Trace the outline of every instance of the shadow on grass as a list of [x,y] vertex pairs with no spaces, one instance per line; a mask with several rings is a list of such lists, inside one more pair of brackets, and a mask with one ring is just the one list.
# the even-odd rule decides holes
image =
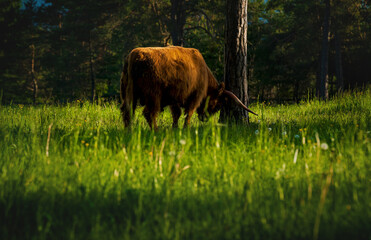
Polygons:
[[[165,187],[157,190],[126,189],[117,194],[119,188],[109,191],[91,190],[88,194],[83,186],[70,193],[62,194],[43,189],[27,194],[15,187],[18,191],[8,192],[7,196],[0,201],[1,239],[120,239],[124,238],[145,239],[174,239],[178,236],[182,239],[293,239],[312,239],[312,231],[318,202],[314,201],[303,208],[300,195],[294,194],[290,202],[284,202],[280,201],[275,191],[258,192],[249,200],[246,194],[249,188],[247,184],[242,192],[193,194],[189,193],[180,193]],[[365,208],[361,207],[351,211],[338,211],[328,209],[322,220],[320,230],[319,239],[368,239],[370,232],[368,223],[369,219],[364,212]]]

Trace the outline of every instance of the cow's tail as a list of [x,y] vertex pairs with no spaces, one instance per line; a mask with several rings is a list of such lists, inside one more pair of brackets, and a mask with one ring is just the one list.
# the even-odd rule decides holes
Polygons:
[[126,127],[130,124],[132,112],[133,92],[133,83],[132,79],[129,78],[129,55],[125,60],[123,70],[121,75],[120,84],[120,88],[121,108],[121,112]]
[[123,104],[125,100],[126,92],[126,88],[128,81],[128,62],[126,57],[124,64],[121,76],[120,83],[120,93],[121,103]]

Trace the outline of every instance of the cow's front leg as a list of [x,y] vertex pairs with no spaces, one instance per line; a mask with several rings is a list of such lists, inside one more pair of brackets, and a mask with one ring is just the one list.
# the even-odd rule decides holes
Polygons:
[[190,123],[191,119],[191,118],[193,114],[200,105],[202,99],[201,96],[194,94],[193,97],[191,97],[185,107],[185,111],[186,117],[184,124],[184,128],[188,127]]
[[195,110],[196,109],[193,109],[186,111],[186,116],[184,124],[184,128],[187,128],[189,125],[193,114]]

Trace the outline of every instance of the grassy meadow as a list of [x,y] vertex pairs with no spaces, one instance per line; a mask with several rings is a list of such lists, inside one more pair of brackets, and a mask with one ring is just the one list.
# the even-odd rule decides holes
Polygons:
[[132,129],[124,129],[118,106],[114,104],[94,105],[78,101],[61,106],[26,106],[20,105],[0,106],[0,239],[356,239],[371,239],[371,131],[371,91],[346,94],[327,102],[306,101],[293,105],[272,105],[265,103],[252,104],[249,108],[258,113],[260,117],[251,116],[249,125],[225,125],[217,123],[217,116],[202,124],[194,115],[190,129],[171,129],[171,115],[167,109],[158,120],[159,132],[150,131],[138,108]]

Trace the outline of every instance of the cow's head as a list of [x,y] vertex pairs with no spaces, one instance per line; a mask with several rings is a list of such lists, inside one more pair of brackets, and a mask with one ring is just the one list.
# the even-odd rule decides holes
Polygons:
[[244,109],[249,112],[255,115],[258,115],[252,111],[245,106],[233,93],[227,90],[225,90],[225,84],[221,83],[216,90],[208,94],[207,99],[203,100],[200,106],[197,110],[198,116],[201,121],[207,121],[209,117],[210,116],[214,114],[218,111],[221,110],[222,106],[227,105],[230,100],[231,102],[231,100]]

